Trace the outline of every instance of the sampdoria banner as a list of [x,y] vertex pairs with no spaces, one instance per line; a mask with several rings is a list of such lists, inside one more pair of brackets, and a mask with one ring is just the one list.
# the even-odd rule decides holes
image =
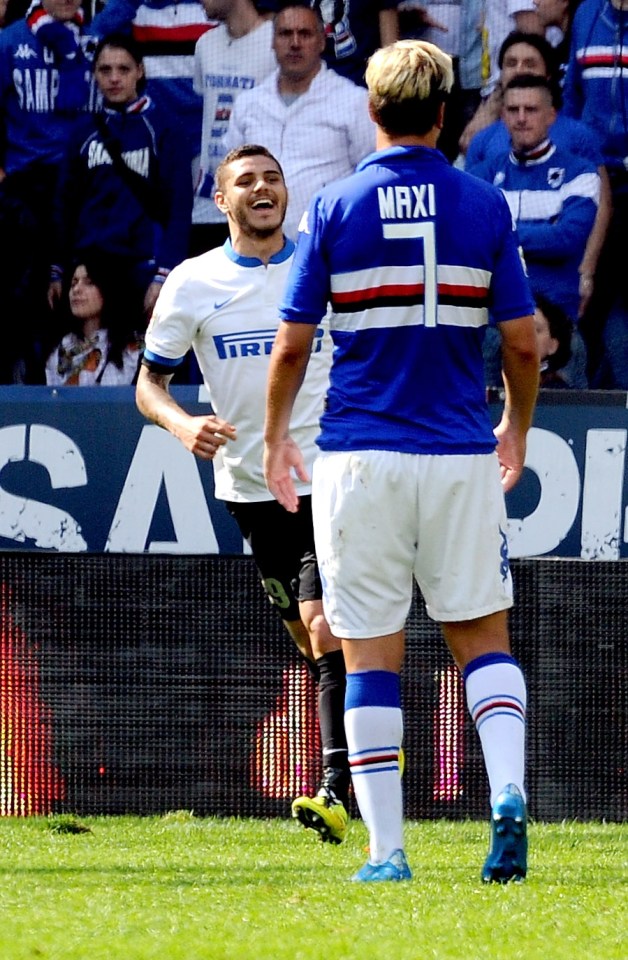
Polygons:
[[[165,431],[147,422],[135,408],[133,388],[84,388],[0,387],[0,549],[106,553],[240,554],[245,550],[237,528],[222,503],[214,498],[212,465],[198,460]],[[541,394],[529,439],[524,477],[507,499],[510,551],[511,557],[552,556],[612,560],[628,557],[626,524],[628,493],[626,454],[628,415],[625,393],[546,391]],[[176,399],[193,414],[210,411],[206,391],[197,387],[172,388]],[[495,421],[499,419],[501,404],[497,396],[491,406]]]

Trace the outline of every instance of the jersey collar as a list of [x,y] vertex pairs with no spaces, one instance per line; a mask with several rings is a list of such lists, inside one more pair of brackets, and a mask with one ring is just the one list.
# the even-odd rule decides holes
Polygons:
[[374,152],[366,156],[357,166],[356,170],[359,171],[370,166],[397,160],[403,161],[410,157],[415,157],[418,159],[439,162],[449,165],[444,155],[436,148],[422,146],[406,145],[398,145]]
[[537,145],[534,149],[527,151],[517,151],[511,150],[509,157],[511,163],[521,166],[531,166],[544,163],[555,153],[556,147],[549,139],[545,139],[541,144]]
[[130,103],[119,106],[112,105],[104,101],[103,106],[104,112],[111,115],[133,114],[145,112],[152,104],[150,97],[146,95],[142,95]]
[[[244,267],[257,267],[264,264],[259,258],[253,257],[247,257],[239,254],[233,249],[230,239],[227,239],[223,245],[223,249],[227,257],[235,263]],[[284,236],[284,244],[282,248],[270,258],[269,264],[279,264],[285,262],[293,254],[295,247],[294,242],[288,238]]]

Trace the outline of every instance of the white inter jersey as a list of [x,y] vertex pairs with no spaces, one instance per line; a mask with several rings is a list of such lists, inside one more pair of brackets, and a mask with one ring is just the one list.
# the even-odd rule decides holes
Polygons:
[[[270,354],[278,325],[278,304],[283,292],[294,252],[294,244],[287,240],[283,249],[265,266],[258,259],[239,256],[227,241],[224,246],[182,263],[171,272],[163,286],[146,334],[145,360],[174,369],[190,348],[194,350],[216,414],[236,426],[239,437],[220,448],[214,460],[216,496],[220,499],[238,502],[254,502],[272,499],[263,478],[263,435],[266,383]],[[327,388],[332,342],[324,324],[318,329],[304,383],[298,394],[291,421],[291,435],[300,448],[309,473],[316,453],[315,443]],[[310,493],[310,486],[297,480],[297,491],[302,494]]]
[[262,25],[239,38],[232,38],[224,24],[204,34],[196,45],[194,64],[194,88],[203,98],[203,117],[200,168],[193,213],[193,223],[206,223],[225,222],[225,217],[216,207],[213,200],[215,170],[225,154],[223,140],[235,101],[240,93],[253,88],[276,69],[276,61],[272,46],[273,25],[271,21],[264,21]]

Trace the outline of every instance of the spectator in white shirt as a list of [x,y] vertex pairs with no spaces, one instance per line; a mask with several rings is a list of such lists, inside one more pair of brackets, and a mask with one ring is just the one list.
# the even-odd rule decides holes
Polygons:
[[278,65],[278,70],[252,90],[243,92],[235,103],[224,142],[225,152],[246,143],[262,143],[278,158],[284,171],[289,197],[284,229],[287,236],[295,239],[299,223],[312,195],[325,185],[352,173],[358,162],[375,149],[375,127],[368,115],[366,91],[327,68],[321,57],[325,48],[325,35],[320,13],[306,4],[295,3],[283,9],[274,20],[273,47]]
[[214,172],[226,154],[224,147],[224,137],[236,99],[244,91],[252,89],[275,70],[276,62],[272,47],[273,24],[259,12],[252,0],[202,0],[207,16],[220,24],[200,37],[195,49],[194,90],[203,97],[203,119],[200,164],[193,214],[191,256],[222,244],[229,234],[227,221],[214,202]]

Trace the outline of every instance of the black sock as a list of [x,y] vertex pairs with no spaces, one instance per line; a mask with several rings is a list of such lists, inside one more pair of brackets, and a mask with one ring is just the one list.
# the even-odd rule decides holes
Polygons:
[[306,657],[302,655],[302,660],[305,664],[309,673],[312,677],[318,686],[320,679],[320,671],[318,665],[319,661],[315,662]]
[[345,803],[350,781],[349,773],[347,744],[344,723],[344,704],[346,681],[346,671],[342,651],[338,650],[325,654],[316,661],[320,676],[318,691],[318,715],[323,751],[323,766],[325,770],[332,768],[342,775],[338,787],[341,794],[340,799]]

